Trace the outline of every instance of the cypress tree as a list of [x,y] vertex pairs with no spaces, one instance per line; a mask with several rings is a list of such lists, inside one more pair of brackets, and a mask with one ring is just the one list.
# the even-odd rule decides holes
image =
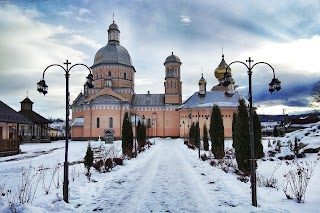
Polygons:
[[128,112],[126,112],[124,116],[122,128],[122,151],[124,155],[132,155],[133,143],[133,134],[132,127],[128,114]]
[[212,109],[210,124],[210,128],[211,146],[212,152],[217,159],[221,159],[223,158],[225,153],[224,150],[224,130],[223,121],[220,108],[216,105],[214,105]]
[[259,117],[255,111],[254,110],[253,119],[253,123],[254,141],[254,145],[255,159],[259,159],[263,157],[264,157],[263,146],[261,142],[262,138],[261,127],[261,123]]
[[236,120],[236,129],[235,139],[236,143],[235,144],[235,154],[238,166],[238,169],[242,171],[245,175],[249,175],[250,173],[250,144],[249,123],[249,118],[246,104],[245,103],[244,99],[240,99],[239,101],[238,112]]
[[205,151],[208,151],[209,149],[208,136],[208,132],[206,124],[204,124],[203,129],[203,146]]
[[146,126],[144,125],[142,125],[142,146],[144,147],[146,143]]
[[194,144],[195,133],[194,129],[195,131],[195,124],[193,121],[189,130],[189,142],[192,144]]
[[137,129],[137,140],[139,149],[141,152],[142,147],[146,146],[145,145],[146,137],[146,131],[145,127],[140,121],[139,119]]
[[87,169],[88,173],[90,172],[90,168],[92,167],[93,163],[93,153],[90,143],[88,143],[88,148],[87,146],[86,154],[84,158],[84,165]]
[[199,122],[196,122],[194,129],[194,144],[198,149],[200,144],[200,140],[199,133],[200,133],[199,128]]
[[142,141],[141,143],[142,139],[142,128],[141,128],[142,126],[140,120],[139,120],[137,125],[136,128],[136,135],[137,133],[136,137],[138,145],[138,150],[141,151],[142,145]]
[[236,145],[236,127],[237,113],[234,112],[233,114],[232,127],[232,137],[233,141],[232,145],[234,149]]

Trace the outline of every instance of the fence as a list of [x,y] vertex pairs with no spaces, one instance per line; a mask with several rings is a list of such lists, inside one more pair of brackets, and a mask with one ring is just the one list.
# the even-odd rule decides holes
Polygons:
[[0,139],[0,156],[4,156],[16,154],[20,152],[20,143],[19,139]]

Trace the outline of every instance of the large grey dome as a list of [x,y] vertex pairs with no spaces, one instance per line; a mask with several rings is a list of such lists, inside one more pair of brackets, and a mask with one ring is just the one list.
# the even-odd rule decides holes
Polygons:
[[121,64],[130,66],[134,66],[132,64],[131,58],[128,52],[124,47],[119,44],[114,44],[109,42],[106,46],[102,47],[96,54],[94,59],[94,63],[93,66],[100,64]]
[[173,55],[173,51],[172,54],[172,55],[168,56],[166,59],[164,64],[171,62],[174,62],[182,64],[181,63],[180,58],[178,56],[174,55]]

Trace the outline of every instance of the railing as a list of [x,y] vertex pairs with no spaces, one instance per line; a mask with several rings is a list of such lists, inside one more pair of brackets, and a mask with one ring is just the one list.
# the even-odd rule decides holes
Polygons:
[[18,153],[20,149],[20,143],[19,139],[0,139],[0,156],[4,153],[16,152]]
[[51,136],[28,136],[24,135],[26,136],[21,136],[21,143],[36,143],[47,142],[51,142],[50,137]]

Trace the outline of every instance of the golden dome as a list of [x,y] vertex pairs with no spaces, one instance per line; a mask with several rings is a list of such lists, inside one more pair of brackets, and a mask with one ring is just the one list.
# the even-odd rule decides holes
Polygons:
[[228,69],[227,72],[231,74],[231,70],[232,71],[230,67],[229,68],[227,63],[226,63],[224,59],[224,55],[222,55],[222,59],[218,67],[216,68],[214,73],[216,78],[220,81],[222,78],[223,80],[226,70],[227,66],[228,67]]
[[198,85],[202,84],[206,84],[207,82],[204,78],[202,73],[202,76],[198,83],[200,84]]

